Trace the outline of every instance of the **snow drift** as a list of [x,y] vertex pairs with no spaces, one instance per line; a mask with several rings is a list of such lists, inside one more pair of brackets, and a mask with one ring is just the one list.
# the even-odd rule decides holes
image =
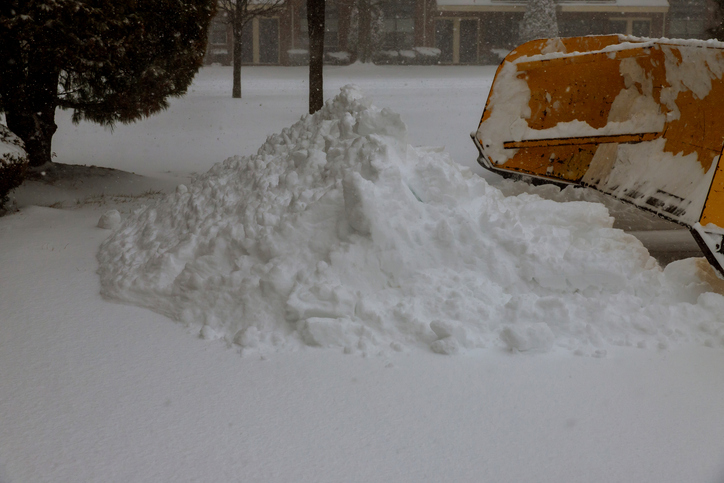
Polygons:
[[420,347],[447,354],[483,347],[504,347],[520,351],[566,348],[579,354],[603,355],[609,344],[664,348],[677,342],[724,345],[724,299],[698,278],[695,259],[676,262],[662,271],[637,239],[614,228],[605,206],[586,202],[559,203],[528,194],[508,197],[453,161],[442,150],[409,146],[405,125],[396,113],[372,106],[354,86],[347,86],[319,112],[268,138],[256,155],[230,158],[154,205],[135,212],[101,245],[98,255],[102,294],[108,298],[144,306],[198,329],[204,338],[227,340],[250,350],[292,350],[302,345],[333,347],[366,354]]

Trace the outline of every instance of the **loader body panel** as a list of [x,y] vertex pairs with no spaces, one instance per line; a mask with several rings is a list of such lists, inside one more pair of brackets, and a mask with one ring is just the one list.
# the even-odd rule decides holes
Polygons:
[[485,167],[504,176],[516,175],[555,183],[588,186],[688,227],[717,270],[724,275],[724,166],[719,166],[724,140],[724,44],[708,41],[648,39],[611,35],[537,40],[521,45],[508,55],[498,69],[474,140],[480,152],[479,163]]

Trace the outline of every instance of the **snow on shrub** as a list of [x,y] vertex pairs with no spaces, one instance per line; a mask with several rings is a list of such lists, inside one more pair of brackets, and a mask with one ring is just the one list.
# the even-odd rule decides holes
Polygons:
[[441,51],[439,48],[429,47],[414,47],[413,50],[416,54],[416,63],[426,65],[437,64],[439,60],[441,55]]
[[268,138],[255,155],[228,159],[163,200],[130,216],[101,246],[98,255],[102,293],[109,298],[148,307],[196,329],[206,339],[222,338],[250,351],[293,350],[304,345],[336,348],[348,352],[375,353],[421,348],[449,355],[484,346],[534,352],[565,349],[581,354],[602,355],[608,345],[663,347],[683,341],[720,345],[724,342],[724,297],[706,291],[712,288],[699,280],[689,260],[662,271],[637,239],[614,228],[605,206],[581,201],[561,203],[526,194],[507,197],[438,149],[409,146],[406,127],[397,113],[372,106],[354,86],[347,86],[319,112]]
[[4,206],[7,202],[9,192],[21,184],[24,178],[25,172],[28,166],[28,160],[23,141],[14,134],[5,126],[0,123],[0,212],[2,212]]
[[441,49],[432,47],[414,47],[413,50],[422,56],[429,57],[439,57],[441,54]]
[[287,51],[287,52],[290,65],[298,66],[301,65],[308,65],[309,61],[309,51],[305,49],[291,49]]
[[400,55],[398,51],[394,50],[383,50],[381,51],[375,52],[374,57],[374,62],[378,64],[382,64],[399,63],[399,59]]
[[427,47],[415,47],[410,50],[385,50],[376,52],[374,62],[380,64],[399,64],[422,65],[428,65],[437,63],[441,54],[441,50],[437,48]]
[[342,65],[346,65],[350,63],[352,57],[350,53],[345,51],[336,51],[334,52],[329,52],[325,53],[325,60],[331,63]]

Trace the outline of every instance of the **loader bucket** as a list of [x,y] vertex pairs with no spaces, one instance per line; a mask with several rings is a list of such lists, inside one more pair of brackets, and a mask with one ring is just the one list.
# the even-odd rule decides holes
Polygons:
[[559,184],[572,184],[590,187],[689,228],[711,264],[724,277],[724,163],[719,166],[724,140],[724,43],[709,41],[646,39],[615,35],[536,40],[523,44],[509,54],[498,68],[479,127],[473,138],[480,153],[478,160],[483,167],[504,176],[519,176]]

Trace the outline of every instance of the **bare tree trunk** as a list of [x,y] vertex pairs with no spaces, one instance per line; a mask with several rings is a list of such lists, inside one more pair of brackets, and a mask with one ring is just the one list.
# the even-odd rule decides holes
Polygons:
[[358,0],[358,16],[359,14],[358,25],[358,60],[363,63],[372,62],[371,18],[371,0]]
[[240,8],[237,7],[237,9],[234,13],[234,17],[232,26],[233,38],[233,75],[232,98],[241,98],[241,75],[242,53],[242,37],[243,25],[242,20],[240,17]]
[[309,62],[309,113],[311,114],[322,108],[324,100],[323,91],[323,66],[324,44],[325,22],[325,0],[307,0],[307,15],[309,38],[310,61]]
[[57,129],[54,119],[56,107],[59,73],[53,68],[49,71],[43,66],[32,65],[29,70],[28,77],[25,82],[35,84],[35,95],[29,96],[21,87],[14,96],[4,95],[6,101],[5,108],[7,127],[24,142],[30,166],[34,167],[41,166],[52,161],[52,138]]
[[252,28],[252,22],[254,18],[269,17],[273,17],[284,12],[287,5],[287,0],[218,0],[218,6],[219,10],[227,15],[227,25],[231,26],[233,35],[232,70],[233,74],[232,95],[233,98],[241,98],[241,73],[243,40],[242,40],[244,29]]
[[6,119],[9,129],[24,141],[29,163],[31,167],[36,167],[41,166],[52,161],[52,138],[58,126],[54,122],[55,107],[47,106],[42,111],[30,112],[25,110],[21,112],[11,111],[6,111]]

